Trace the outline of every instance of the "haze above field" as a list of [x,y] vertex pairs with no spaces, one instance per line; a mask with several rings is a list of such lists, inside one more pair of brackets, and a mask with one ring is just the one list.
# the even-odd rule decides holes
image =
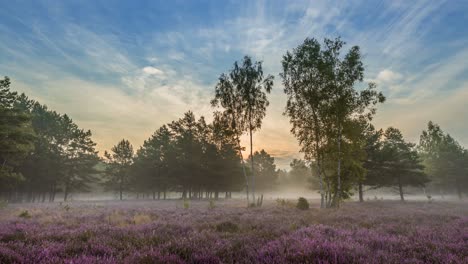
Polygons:
[[[262,128],[255,136],[254,149],[264,149],[275,157],[279,167],[286,168],[293,157],[300,157],[296,140],[291,134],[288,118],[282,115],[286,100],[278,74],[281,70],[281,56],[301,43],[308,36],[317,38],[341,36],[351,45],[359,45],[365,55],[366,79],[375,81],[387,97],[387,102],[381,106],[375,119],[376,127],[396,126],[400,128],[407,139],[416,142],[427,121],[432,120],[442,126],[464,146],[468,146],[468,122],[450,122],[454,116],[467,116],[468,84],[468,32],[467,25],[468,1],[313,1],[306,3],[299,1],[210,1],[150,1],[136,5],[104,1],[71,2],[44,1],[24,2],[10,1],[2,3],[0,11],[0,72],[12,78],[14,88],[62,113],[68,113],[81,127],[92,130],[99,151],[111,148],[120,138],[127,138],[137,147],[160,126],[178,118],[189,109],[211,121],[212,110],[209,103],[219,75],[231,69],[232,63],[247,54],[258,60],[263,60],[265,73],[275,75],[275,86],[269,98],[271,102]],[[248,145],[245,137],[243,145]]]

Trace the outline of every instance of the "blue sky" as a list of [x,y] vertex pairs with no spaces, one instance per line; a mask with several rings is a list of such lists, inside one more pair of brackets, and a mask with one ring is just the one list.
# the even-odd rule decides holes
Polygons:
[[137,147],[161,125],[177,118],[189,109],[210,119],[212,110],[209,105],[218,76],[230,69],[234,61],[246,54],[263,61],[265,72],[275,75],[275,86],[270,98],[271,103],[262,130],[253,137],[257,149],[264,148],[275,156],[280,166],[285,167],[293,157],[300,157],[296,140],[290,135],[288,119],[282,115],[286,101],[278,74],[281,70],[281,58],[284,53],[300,44],[306,37],[324,38],[341,36],[349,45],[361,45],[366,69],[366,82],[374,81],[387,97],[387,102],[379,108],[375,121],[377,127],[397,126],[408,139],[416,142],[429,119],[437,123],[468,147],[468,26],[468,1],[411,1],[395,0],[391,1],[0,1],[0,75],[7,75],[13,79],[13,89],[26,92],[29,96],[62,113],[68,113],[81,127],[92,130],[99,150],[108,149],[121,138],[127,138]]

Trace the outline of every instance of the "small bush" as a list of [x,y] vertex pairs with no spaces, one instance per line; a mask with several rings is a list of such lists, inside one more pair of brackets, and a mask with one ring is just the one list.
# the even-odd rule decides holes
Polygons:
[[434,201],[434,200],[431,195],[427,195],[428,202],[431,203]]
[[6,207],[7,206],[7,202],[3,200],[0,200],[0,209],[2,209]]
[[309,204],[307,200],[305,198],[301,197],[298,200],[298,202],[296,206],[296,208],[300,209],[301,210],[305,210],[309,209]]
[[189,209],[190,207],[190,201],[186,199],[184,199],[183,204],[184,209]]
[[208,208],[210,209],[214,209],[216,206],[214,201],[212,199],[211,201],[210,199]]
[[223,232],[234,233],[238,231],[239,229],[239,228],[236,224],[229,221],[227,221],[216,225],[216,230],[219,232]]
[[31,218],[31,216],[29,212],[27,211],[29,210],[25,210],[21,212],[18,216],[18,217],[22,218],[26,218],[27,219]]

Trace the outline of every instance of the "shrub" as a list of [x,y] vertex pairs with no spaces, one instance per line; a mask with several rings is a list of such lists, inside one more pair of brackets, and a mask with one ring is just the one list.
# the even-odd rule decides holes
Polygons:
[[184,209],[189,209],[190,208],[190,204],[189,200],[185,199],[184,198],[183,205]]
[[229,221],[225,221],[227,222],[223,222],[216,225],[216,230],[219,232],[223,232],[234,233],[238,231],[239,229],[238,225]]
[[216,206],[214,201],[212,200],[210,200],[209,203],[209,207],[207,208],[211,209],[214,209]]
[[431,203],[434,201],[434,200],[431,195],[427,195],[428,202]]
[[29,210],[23,210],[18,216],[18,217],[25,218],[31,218],[31,216],[29,212],[27,211]]
[[305,210],[309,209],[309,204],[307,200],[305,198],[301,197],[298,200],[298,202],[296,206],[296,208],[300,209],[301,210]]

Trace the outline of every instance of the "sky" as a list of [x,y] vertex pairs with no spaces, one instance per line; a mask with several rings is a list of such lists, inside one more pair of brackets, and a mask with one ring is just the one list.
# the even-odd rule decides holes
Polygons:
[[[254,150],[264,149],[275,157],[277,165],[286,169],[292,159],[301,157],[296,139],[291,134],[288,118],[283,115],[286,101],[280,77],[282,56],[302,43],[306,37],[319,39],[340,37],[346,42],[345,51],[354,45],[360,46],[364,56],[365,82],[375,82],[388,100],[379,106],[374,122],[376,128],[398,127],[409,141],[417,143],[429,120],[436,122],[463,145],[468,148],[468,19],[468,0],[362,1],[239,1],[181,1],[177,0],[167,1],[12,1],[0,0],[0,76],[8,76],[13,80],[12,89],[19,91],[61,113],[67,113],[80,127],[91,130],[99,151],[108,150],[122,138],[128,139],[137,148],[160,126],[177,119],[189,110],[210,120],[214,109],[209,105],[219,74],[230,71],[235,60],[240,61],[245,54],[263,62],[264,72],[275,76],[274,88],[269,97],[270,103],[261,131],[254,133]],[[248,138],[244,136],[242,145],[247,146]]]

